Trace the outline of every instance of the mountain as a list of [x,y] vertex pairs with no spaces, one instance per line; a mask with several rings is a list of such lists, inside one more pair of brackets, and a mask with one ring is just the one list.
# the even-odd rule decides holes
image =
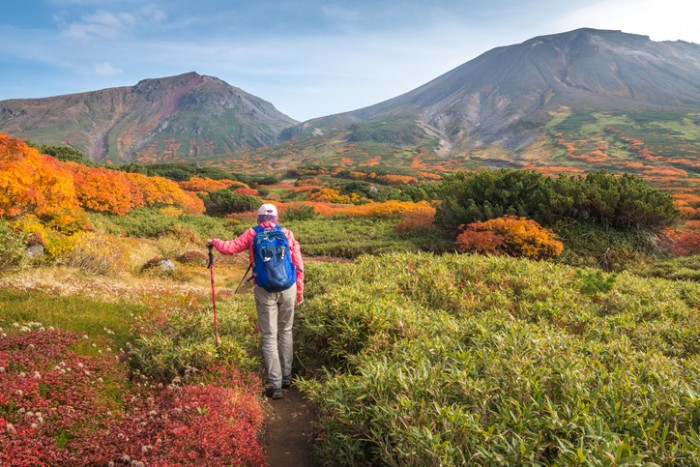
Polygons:
[[384,102],[358,110],[307,122],[285,133],[289,137],[301,133],[321,134],[346,127],[353,123],[387,119],[412,118],[428,132],[433,131],[449,146],[468,147],[495,145],[513,150],[521,148],[532,140],[533,132],[513,128],[528,117],[542,117],[564,105],[572,109],[620,110],[669,109],[700,109],[700,46],[684,42],[653,42],[648,37],[593,29],[581,29],[567,33],[538,37],[518,45],[496,48],[410,92]]
[[[557,144],[555,135],[578,123],[594,121],[603,126],[621,117],[645,120],[652,113],[662,121],[682,119],[700,111],[700,45],[684,42],[655,42],[644,36],[586,28],[560,34],[537,37],[520,44],[493,49],[414,90],[384,102],[354,111],[311,120],[286,130],[284,136],[291,146],[289,152],[304,152],[305,148],[331,141],[342,141],[344,148],[336,148],[346,154],[356,152],[357,143],[362,143],[361,153],[371,146],[374,153],[381,151],[377,145],[383,145],[386,157],[415,159],[416,155],[433,153],[437,158],[427,158],[428,166],[458,160],[464,163],[480,160],[492,165],[522,164],[528,161],[549,161],[564,153],[565,148]],[[690,143],[697,144],[700,134],[693,133]]]
[[537,37],[518,44],[495,48],[412,91],[376,105],[298,123],[277,111],[272,105],[212,77],[190,73],[174,77],[143,80],[135,86],[51,98],[0,102],[0,132],[46,144],[70,145],[89,154],[94,160],[131,161],[193,160],[250,172],[270,171],[279,174],[292,169],[325,166],[346,169],[409,174],[489,167],[533,167],[541,170],[577,172],[599,169],[637,173],[647,176],[686,176],[700,182],[700,45],[681,41],[654,42],[645,36],[586,28],[558,34]]
[[172,77],[142,80],[134,86],[114,88],[91,92],[38,99],[21,99],[0,101],[0,131],[20,138],[29,139],[42,144],[71,146],[89,155],[92,160],[121,162],[136,160],[144,162],[174,159],[197,159],[219,154],[230,154],[241,148],[260,147],[275,144],[282,130],[298,122],[276,110],[272,104],[230,85],[219,79],[192,72]]

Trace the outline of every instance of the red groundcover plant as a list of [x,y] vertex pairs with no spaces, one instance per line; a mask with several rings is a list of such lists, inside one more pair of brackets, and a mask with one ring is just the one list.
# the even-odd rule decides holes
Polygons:
[[18,332],[0,338],[0,465],[15,466],[72,465],[264,465],[267,460],[257,438],[263,417],[256,394],[260,384],[256,377],[242,374],[234,369],[220,369],[209,376],[226,383],[226,388],[211,384],[155,386],[129,383],[126,366],[108,349],[96,357],[78,355],[69,348],[79,340],[76,335],[62,331],[48,330],[33,331],[28,327],[18,326]]

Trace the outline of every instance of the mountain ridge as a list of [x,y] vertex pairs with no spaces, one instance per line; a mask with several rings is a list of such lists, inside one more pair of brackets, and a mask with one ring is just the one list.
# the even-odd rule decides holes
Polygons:
[[176,159],[195,157],[220,147],[231,153],[242,147],[260,147],[276,143],[281,129],[298,122],[276,110],[272,104],[214,77],[190,72],[170,77],[145,79],[134,85],[52,97],[0,101],[0,130],[24,138],[35,139],[44,144],[68,145],[85,152],[94,160],[120,162],[138,159]]
[[[515,45],[497,47],[411,91],[383,102],[356,110],[308,121],[285,131],[287,140],[299,135],[324,134],[344,128],[353,123],[389,116],[410,116],[446,140],[442,144],[465,149],[493,145],[515,152],[536,139],[536,132],[509,131],[510,127],[528,117],[542,117],[547,112],[564,105],[573,108],[589,107],[604,110],[641,110],[645,107],[696,110],[700,108],[700,46],[682,41],[653,42],[646,36],[628,34],[617,31],[583,28],[568,32],[536,37]],[[634,76],[645,71],[656,71],[643,78]],[[667,84],[673,88],[672,92],[663,91]],[[662,66],[673,66],[669,72]]]
[[[653,42],[648,36],[582,27],[573,31],[534,37],[519,44],[496,47],[410,91],[377,104],[350,111],[298,122],[277,111],[273,105],[215,78],[191,72],[171,77],[142,80],[133,86],[48,98],[69,103],[52,112],[37,106],[47,100],[0,101],[0,130],[45,144],[66,144],[85,151],[97,160],[152,162],[184,160],[235,166],[238,170],[289,170],[297,166],[318,165],[391,168],[397,170],[431,169],[438,171],[489,166],[573,165],[581,169],[589,152],[608,146],[615,150],[612,159],[639,159],[639,143],[626,143],[661,131],[663,138],[655,135],[660,151],[673,157],[667,146],[678,151],[675,158],[692,161],[700,158],[692,148],[700,143],[694,124],[700,114],[700,45],[684,41]],[[643,155],[657,149],[644,148]],[[623,127],[607,128],[623,122]]]

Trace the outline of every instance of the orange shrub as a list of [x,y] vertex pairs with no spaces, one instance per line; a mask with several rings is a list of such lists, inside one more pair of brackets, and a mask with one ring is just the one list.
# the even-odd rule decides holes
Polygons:
[[82,207],[93,211],[106,212],[120,215],[124,215],[136,207],[144,205],[143,193],[131,183],[126,173],[102,168],[89,167],[73,162],[66,162],[62,165],[72,172],[77,195]]
[[564,245],[556,239],[553,232],[540,226],[536,221],[528,219],[509,216],[504,216],[483,222],[476,222],[461,226],[463,232],[459,234],[455,243],[459,252],[474,252],[496,254],[507,254],[511,256],[519,256],[537,259],[543,259],[557,257],[563,250]]
[[421,171],[420,171],[415,174],[424,179],[433,180],[434,180],[438,181],[444,179],[441,175],[429,172]]
[[687,255],[695,255],[700,253],[700,232],[696,231],[684,232],[676,239],[671,248],[671,252],[676,255],[686,256]]
[[200,214],[205,212],[205,207],[204,203],[200,197],[195,193],[187,191],[183,191],[183,197],[181,206],[187,213],[192,214]]
[[78,202],[71,174],[62,168],[59,162],[52,157],[39,154],[37,150],[28,146],[21,141],[0,133],[0,216],[9,218],[28,213],[33,213],[39,216],[50,216],[68,213],[78,209]]
[[377,181],[386,184],[392,185],[409,184],[413,184],[418,182],[417,178],[410,176],[388,174],[386,175],[380,175],[376,177]]
[[250,188],[238,188],[234,190],[234,191],[239,194],[244,195],[255,196],[259,196],[259,194],[258,190]]
[[149,177],[138,173],[127,173],[126,176],[133,186],[133,192],[138,200],[139,194],[145,204],[149,206],[168,205],[181,205],[183,201],[183,191],[177,183],[171,180],[157,176],[153,176]]
[[217,180],[207,178],[193,177],[188,180],[179,182],[179,186],[184,190],[203,193],[225,189],[234,185],[237,185],[241,188],[247,188],[247,185],[237,181],[227,179]]
[[404,213],[402,219],[396,227],[399,231],[429,228],[433,225],[435,214],[435,209],[425,203],[428,206],[414,210],[408,211]]

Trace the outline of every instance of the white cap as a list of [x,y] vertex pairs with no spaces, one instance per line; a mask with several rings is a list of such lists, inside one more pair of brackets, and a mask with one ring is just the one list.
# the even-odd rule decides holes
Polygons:
[[278,214],[277,208],[272,204],[263,204],[258,210],[258,215],[270,215],[277,216]]

